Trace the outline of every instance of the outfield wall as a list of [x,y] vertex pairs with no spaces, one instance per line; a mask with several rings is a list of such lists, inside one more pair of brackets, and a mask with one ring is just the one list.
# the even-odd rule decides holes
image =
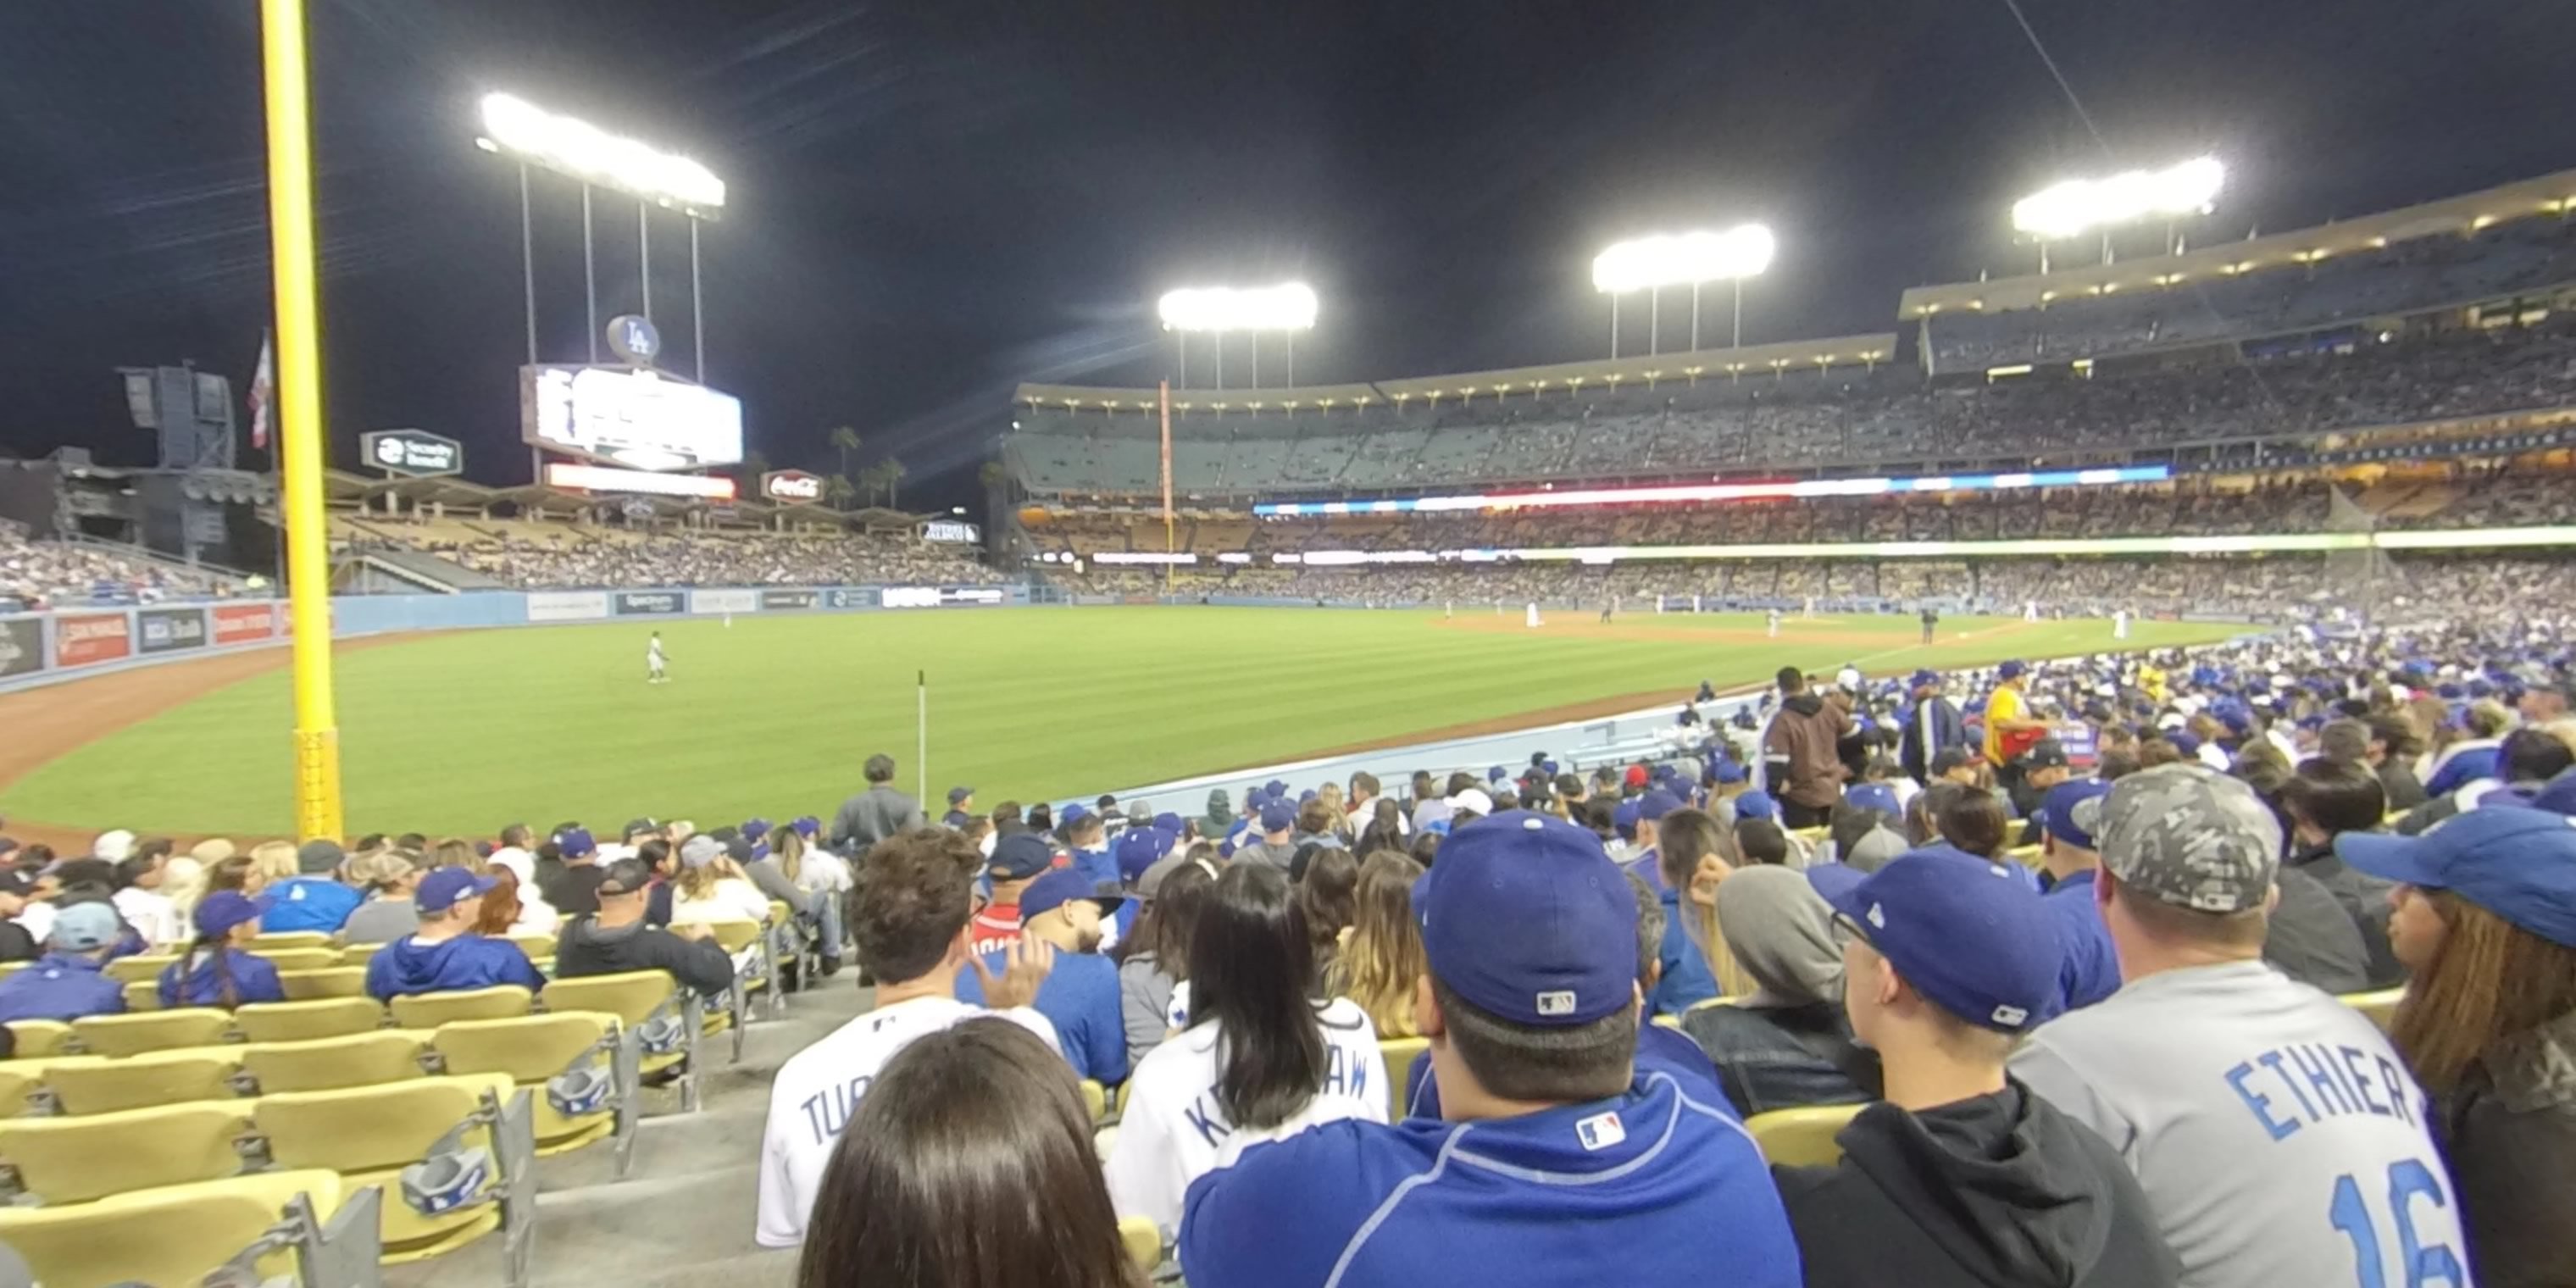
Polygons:
[[[1034,601],[1026,584],[1000,583],[970,586],[869,586],[626,589],[622,590],[337,596],[330,603],[335,640],[406,632],[613,622],[647,622],[662,617],[844,612],[934,608],[1026,606]],[[0,616],[0,692],[44,686],[100,674],[288,643],[292,623],[284,600],[233,600],[125,606],[96,606]]]

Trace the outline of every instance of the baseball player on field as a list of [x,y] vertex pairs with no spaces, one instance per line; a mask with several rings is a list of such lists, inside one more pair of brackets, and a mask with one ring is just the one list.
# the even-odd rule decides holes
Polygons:
[[1575,1283],[1722,1284],[1747,1288],[1795,1288],[1801,1264],[1781,1202],[1760,1152],[1723,1100],[1635,1057],[1642,1017],[1636,899],[1592,832],[1554,817],[1512,809],[1457,828],[1412,897],[1429,969],[1413,1000],[1441,1092],[1441,1119],[1410,1118],[1394,1126],[1345,1119],[1252,1147],[1190,1186],[1177,1247],[1187,1281],[1236,1288],[1416,1288],[1433,1283],[1502,1288]]
[[648,668],[648,683],[666,683],[668,679],[666,672],[666,655],[657,630],[651,634],[648,644],[647,662]]

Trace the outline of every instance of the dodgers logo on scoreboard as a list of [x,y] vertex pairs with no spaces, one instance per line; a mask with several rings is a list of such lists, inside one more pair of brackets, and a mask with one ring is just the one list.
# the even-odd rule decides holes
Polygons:
[[612,351],[629,362],[641,366],[652,366],[662,349],[658,330],[650,320],[638,315],[620,315],[609,322],[606,337]]

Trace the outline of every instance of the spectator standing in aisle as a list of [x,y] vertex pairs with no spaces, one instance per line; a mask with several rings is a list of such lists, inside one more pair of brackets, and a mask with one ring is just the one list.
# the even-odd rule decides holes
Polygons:
[[2246,784],[2186,762],[2126,775],[2106,795],[2095,835],[2103,862],[2095,892],[2128,982],[2108,1000],[2057,1019],[2031,1035],[2008,1063],[2014,1077],[2116,1146],[2134,1171],[2191,1288],[2271,1288],[2290,1283],[2378,1282],[2381,1267],[2399,1267],[2408,1280],[2467,1284],[2458,1201],[2422,1114],[2424,1097],[2383,1035],[2361,1014],[2268,968],[2261,960],[2266,918],[2283,843],[2279,823]]
[[[1685,1092],[1677,1076],[1636,1062],[1642,1008],[1637,899],[1589,831],[1536,814],[1513,810],[1459,828],[1444,845],[1416,900],[1430,969],[1415,997],[1441,1094],[1442,1120],[1329,1123],[1248,1149],[1192,1186],[1178,1247],[1189,1281],[1238,1288],[1335,1283],[1347,1288],[1462,1283],[1498,1288],[1579,1282],[1722,1283],[1738,1288],[1791,1288],[1801,1282],[1794,1240],[1758,1151],[1731,1114]],[[1280,1213],[1295,1212],[1297,1238],[1279,1237]]]
[[2055,927],[2039,897],[1978,859],[1920,850],[1828,895],[1845,938],[1845,1007],[1857,1038],[1882,1058],[1886,1099],[1865,1108],[1837,1136],[1843,1158],[1833,1167],[1779,1168],[1777,1177],[1801,1249],[1807,1288],[1868,1288],[1887,1283],[1894,1267],[1905,1284],[1936,1288],[2168,1288],[2178,1271],[2136,1180],[2110,1144],[2006,1076],[2006,1056],[2052,1007],[2059,987]]
[[1840,696],[1811,693],[1806,677],[1795,667],[1783,667],[1775,677],[1782,701],[1764,737],[1769,788],[1782,807],[1781,825],[1788,830],[1824,825],[1841,796],[1841,784],[1847,772],[1837,753],[1837,744],[1852,720]]
[[1944,752],[1968,746],[1966,730],[1957,705],[1944,694],[1941,674],[1928,669],[1917,669],[1909,681],[1914,705],[1900,738],[1899,759],[1904,771],[1918,783],[1928,785],[1938,771],[1933,767]]
[[881,753],[870,756],[863,765],[863,777],[868,785],[865,791],[845,801],[835,815],[830,834],[831,845],[844,854],[856,856],[879,842],[927,824],[919,803],[893,786],[897,766],[892,758]]

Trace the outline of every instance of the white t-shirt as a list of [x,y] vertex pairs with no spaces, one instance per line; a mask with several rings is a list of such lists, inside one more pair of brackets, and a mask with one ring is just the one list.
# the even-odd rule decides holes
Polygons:
[[1036,1032],[1051,1049],[1062,1050],[1050,1022],[1033,1010],[1023,1007],[994,1013],[950,998],[915,998],[860,1015],[789,1059],[774,1076],[759,1171],[756,1240],[763,1247],[795,1247],[803,1242],[811,1209],[835,1145],[869,1086],[887,1062],[912,1040],[991,1013]]
[[1213,1093],[1219,1074],[1217,1025],[1196,1025],[1153,1049],[1130,1074],[1127,1104],[1105,1169],[1109,1191],[1119,1217],[1148,1217],[1168,1233],[1179,1225],[1187,1186],[1205,1173],[1231,1164],[1248,1145],[1285,1138],[1312,1126],[1354,1117],[1383,1124],[1390,1117],[1387,1079],[1374,1027],[1364,1011],[1349,999],[1334,999],[1319,1015],[1328,1045],[1328,1070],[1315,1098],[1286,1122],[1261,1131],[1237,1130],[1227,1121]]
[[675,887],[671,911],[671,923],[682,924],[747,920],[755,922],[765,921],[771,912],[768,898],[752,883],[745,878],[725,877],[717,880],[705,898],[692,898],[681,894]]
[[649,642],[647,659],[649,665],[657,669],[663,665],[664,657],[661,643],[657,639]]
[[160,946],[186,942],[192,937],[171,900],[156,891],[131,886],[114,893],[111,901],[125,921],[141,935],[148,946]]
[[[2043,1025],[2011,1059],[2012,1074],[2112,1144],[2132,1167],[2182,1268],[2184,1288],[2271,1288],[2278,1285],[2423,1282],[2444,1277],[2413,1273],[2401,1248],[2418,1248],[2417,1268],[2451,1258],[2447,1284],[2467,1284],[2458,1200],[2426,1125],[2426,1098],[2385,1036],[2362,1014],[2256,961],[2161,972],[2127,985],[2109,999]],[[2360,1275],[2363,1263],[2384,1268],[2379,1278]]]

